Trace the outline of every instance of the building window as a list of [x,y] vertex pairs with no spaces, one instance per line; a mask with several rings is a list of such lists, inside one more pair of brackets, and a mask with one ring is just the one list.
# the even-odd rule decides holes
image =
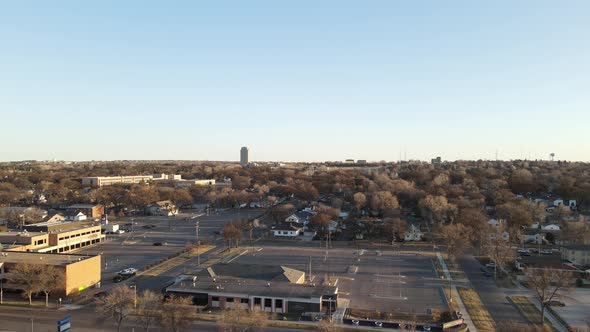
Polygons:
[[281,299],[276,299],[275,302],[275,308],[282,308],[283,306],[283,300]]
[[231,303],[235,302],[234,301],[234,298],[233,298],[229,297],[231,298],[226,298],[226,302]]
[[265,309],[266,307],[270,307],[268,308],[272,307],[272,299],[265,299],[264,304]]
[[212,301],[219,301],[219,297],[217,296],[213,296],[212,299]]
[[249,303],[249,299],[245,298],[242,298],[240,301],[240,303],[244,304],[248,304]]
[[254,305],[261,305],[261,298],[254,298]]

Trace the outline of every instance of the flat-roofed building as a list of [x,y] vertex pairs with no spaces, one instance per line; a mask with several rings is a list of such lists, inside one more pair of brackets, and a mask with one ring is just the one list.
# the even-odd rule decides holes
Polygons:
[[44,253],[20,252],[2,252],[0,255],[0,278],[2,281],[4,289],[20,289],[19,285],[8,283],[6,279],[11,270],[20,264],[47,265],[54,266],[64,273],[63,295],[68,295],[75,293],[95,285],[101,281],[101,256],[78,255],[72,254],[68,255],[64,255]]
[[153,179],[153,175],[138,175],[134,176],[120,176],[98,177],[86,177],[82,178],[82,185],[88,186],[99,187],[116,184],[135,184],[143,182],[147,182]]
[[194,304],[216,308],[230,308],[238,306],[245,309],[258,309],[266,312],[285,313],[322,312],[327,309],[336,310],[338,289],[336,286],[305,283],[305,272],[283,266],[275,266],[240,264],[217,264],[201,272],[192,279],[181,281],[167,287],[166,293],[192,297]]
[[16,230],[0,232],[0,243],[11,246],[7,250],[12,251],[50,253],[68,253],[89,246],[100,243],[103,238],[100,225],[90,225],[86,223],[74,222],[46,222],[26,225],[24,230]]

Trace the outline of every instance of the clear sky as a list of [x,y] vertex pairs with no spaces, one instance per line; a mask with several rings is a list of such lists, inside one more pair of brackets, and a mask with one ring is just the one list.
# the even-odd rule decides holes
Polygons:
[[590,161],[590,1],[417,1],[274,1],[40,1],[20,1],[0,3],[0,160],[46,159],[79,160],[144,159],[238,160],[240,146],[249,145],[252,160],[314,161],[354,159],[382,160],[415,159],[494,159],[497,150],[500,159],[546,158],[554,151],[557,159]]

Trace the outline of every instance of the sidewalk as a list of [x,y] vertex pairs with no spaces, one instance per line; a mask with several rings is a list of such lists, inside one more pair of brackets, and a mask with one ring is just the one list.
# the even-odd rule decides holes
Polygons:
[[[468,327],[470,332],[476,332],[478,331],[473,322],[457,290],[457,286],[453,284],[452,289],[452,297],[454,297],[460,310],[459,310],[465,323]],[[440,253],[437,253],[437,257],[442,268],[446,279],[449,280],[453,280],[449,272],[446,264]]]
[[[550,321],[553,326],[558,330],[561,332],[568,332],[568,329],[561,324],[553,315],[551,312],[546,309],[545,310],[545,318]],[[535,306],[539,311],[539,314],[541,311],[541,307],[540,303],[536,298],[532,297],[528,298]]]

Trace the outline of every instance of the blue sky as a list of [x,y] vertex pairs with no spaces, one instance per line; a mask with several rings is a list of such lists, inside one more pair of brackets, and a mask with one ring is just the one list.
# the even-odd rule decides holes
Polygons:
[[0,160],[46,159],[77,160],[143,159],[238,160],[241,145],[250,145],[253,160],[314,161],[354,159],[398,160],[401,151],[409,159],[493,159],[497,150],[500,159],[545,158],[553,151],[558,159],[590,161],[590,40],[590,2],[586,1],[336,1],[111,1],[18,1],[0,4]]

